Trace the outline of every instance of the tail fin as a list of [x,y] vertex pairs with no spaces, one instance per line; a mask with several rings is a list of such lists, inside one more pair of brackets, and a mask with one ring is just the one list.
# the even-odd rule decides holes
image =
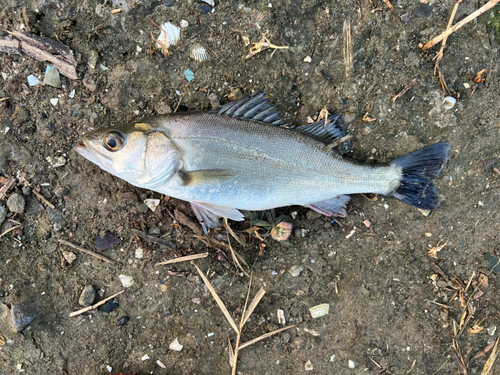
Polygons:
[[390,195],[410,205],[423,209],[431,210],[437,207],[439,203],[437,193],[431,180],[438,175],[447,161],[450,147],[450,143],[436,143],[425,147],[406,155],[393,160],[389,165],[402,169],[402,173],[400,186]]

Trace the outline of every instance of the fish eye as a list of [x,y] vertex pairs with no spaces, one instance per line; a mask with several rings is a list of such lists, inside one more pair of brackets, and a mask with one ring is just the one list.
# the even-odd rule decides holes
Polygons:
[[113,152],[117,151],[121,149],[123,145],[123,137],[121,133],[114,131],[105,135],[104,140],[104,145],[106,149]]

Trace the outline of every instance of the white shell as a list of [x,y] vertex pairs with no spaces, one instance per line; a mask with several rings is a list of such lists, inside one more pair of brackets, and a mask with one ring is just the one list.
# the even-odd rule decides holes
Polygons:
[[303,267],[301,266],[293,266],[289,269],[289,273],[294,277],[295,277],[299,276],[302,271],[303,271]]
[[330,305],[325,303],[326,304],[322,304],[311,307],[309,310],[313,318],[318,318],[323,316],[329,314],[329,309]]
[[208,4],[213,7],[215,6],[215,4],[214,0],[201,0],[204,2]]
[[44,80],[44,84],[47,85],[57,88],[61,88],[61,83],[58,68],[54,65],[48,65],[46,69]]
[[158,199],[145,199],[144,202],[153,212],[155,212],[159,204],[160,204],[160,200]]
[[53,157],[50,156],[46,157],[46,159],[51,165],[52,167],[56,168],[62,166],[66,164],[66,160],[64,156],[55,156]]
[[138,259],[142,259],[144,254],[143,254],[144,252],[142,248],[140,247],[138,247],[135,251],[135,258]]
[[27,78],[27,80],[30,87],[35,86],[39,84],[39,82],[38,78],[33,75],[29,75]]
[[310,360],[308,360],[305,365],[305,371],[311,371],[313,370],[313,366]]
[[205,48],[199,43],[195,43],[191,48],[190,50],[190,54],[189,56],[193,59],[200,62],[205,60],[208,58],[208,54]]
[[121,282],[123,287],[127,288],[133,285],[134,283],[133,277],[124,275],[119,275],[119,278]]
[[[162,43],[168,48],[172,45],[176,45],[180,38],[180,28],[176,26],[169,22],[165,22],[167,23],[162,24],[160,34],[157,39]],[[162,48],[161,44],[157,42],[158,48]]]
[[443,102],[443,105],[445,109],[451,109],[455,106],[456,102],[456,99],[450,96],[447,97],[446,96]]
[[178,339],[176,339],[170,344],[169,349],[172,350],[177,351],[181,351],[183,347],[184,346],[179,343]]

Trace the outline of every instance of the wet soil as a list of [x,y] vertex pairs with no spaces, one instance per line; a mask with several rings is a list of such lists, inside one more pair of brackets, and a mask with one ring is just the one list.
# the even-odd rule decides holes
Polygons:
[[[294,231],[286,247],[267,236],[263,242],[243,231],[244,246],[231,239],[234,250],[247,259],[252,277],[251,297],[262,287],[266,293],[244,328],[242,343],[279,327],[276,312],[281,309],[292,328],[241,350],[237,366],[239,374],[306,374],[306,362],[314,368],[307,373],[338,374],[480,374],[490,353],[480,353],[498,338],[500,321],[499,276],[492,273],[468,303],[475,311],[452,348],[467,300],[478,285],[478,275],[489,273],[485,254],[500,255],[499,176],[493,169],[498,163],[474,170],[480,163],[499,154],[500,112],[499,37],[488,21],[499,16],[497,7],[450,36],[440,67],[457,106],[447,111],[442,104],[446,95],[434,73],[433,59],[440,46],[423,53],[418,46],[444,31],[455,1],[437,1],[431,6],[405,0],[395,2],[393,12],[383,2],[327,1],[218,2],[211,13],[198,1],[1,1],[1,29],[20,29],[61,41],[75,52],[79,80],[62,77],[62,89],[40,85],[24,89],[30,74],[43,80],[46,64],[24,55],[0,55],[0,176],[15,176],[19,184],[6,195],[0,206],[14,193],[22,194],[27,204],[20,214],[8,209],[0,233],[21,225],[0,238],[0,372],[34,374],[229,374],[228,337],[234,347],[236,335],[190,262],[160,267],[154,263],[177,256],[209,251],[209,257],[196,261],[238,323],[246,300],[249,281],[233,264],[224,228],[210,233],[211,243],[193,236],[192,230],[172,218],[176,209],[193,216],[188,204],[128,185],[80,157],[71,148],[83,132],[164,112],[211,109],[209,94],[215,93],[222,104],[236,88],[246,94],[263,87],[288,123],[304,124],[324,107],[344,115],[353,138],[352,157],[381,163],[437,141],[451,141],[450,162],[436,181],[442,204],[428,216],[396,200],[380,197],[373,202],[359,195],[352,198],[348,216],[337,223],[299,207],[280,208],[277,213],[293,216]],[[109,314],[100,309],[70,318],[86,285],[93,285],[99,301],[123,289],[119,275],[131,276],[135,282],[115,299],[120,306]],[[168,57],[156,48],[151,36],[160,34],[154,23],[179,22],[188,21],[178,45],[170,48]],[[35,295],[41,315],[19,334],[11,328],[11,309]],[[94,240],[110,232],[122,242],[101,254],[117,262],[108,264],[58,242],[62,238],[95,252]],[[272,43],[290,49],[266,50],[246,60],[250,42],[259,42],[264,32]],[[173,249],[134,237],[132,228],[159,234]],[[201,42],[210,57],[201,63],[189,57],[190,47]],[[456,19],[461,20],[485,2],[465,2],[459,6]],[[327,302],[330,314],[313,320],[308,308]],[[150,197],[162,200],[154,213],[143,202]],[[65,250],[77,255],[71,266],[61,261]],[[66,163],[55,168],[46,158],[64,156]],[[430,248],[445,244],[434,259],[428,256]],[[473,79],[484,68],[486,80],[477,84]],[[176,338],[183,347],[179,352],[168,348]],[[238,234],[251,226],[231,223]],[[289,274],[293,266],[304,267],[299,276]],[[189,67],[195,78],[189,83],[184,74]],[[55,207],[51,208],[32,191],[36,190]],[[143,249],[143,258],[135,258],[138,247]],[[124,325],[117,324],[124,316],[131,318]],[[498,362],[490,374],[500,373]],[[470,330],[476,322],[483,331]],[[409,84],[407,92],[393,100]]]

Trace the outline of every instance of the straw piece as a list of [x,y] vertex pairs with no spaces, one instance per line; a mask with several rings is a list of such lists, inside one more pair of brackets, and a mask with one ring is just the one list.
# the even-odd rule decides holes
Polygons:
[[217,294],[215,290],[208,279],[195,263],[193,263],[193,264],[202,278],[218,305],[221,310],[230,324],[237,334],[239,334],[239,331],[237,326],[235,322],[229,313],[227,309],[222,301]]
[[432,47],[438,43],[446,37],[456,31],[462,27],[466,24],[493,7],[497,4],[500,0],[490,0],[490,1],[474,12],[438,36],[433,39],[422,47],[423,50],[426,50]]
[[123,290],[91,306],[86,307],[80,310],[70,313],[70,317],[76,316],[86,312],[87,311],[92,310],[107,302],[109,300],[114,298],[124,292],[126,290]]
[[181,262],[193,260],[207,257],[209,255],[208,251],[207,253],[195,254],[187,256],[171,259],[166,261],[155,264],[155,266],[161,265],[165,265],[170,264]]
[[15,226],[14,226],[6,230],[2,233],[0,234],[0,238],[3,237],[3,236],[17,228],[22,227],[19,225]]
[[265,294],[266,293],[264,289],[262,288],[261,288],[254,298],[246,311],[242,320],[242,322],[241,327],[245,326],[244,325],[247,321],[262,298]]
[[240,345],[238,349],[239,350],[240,350],[257,342],[271,336],[288,329],[289,329],[296,326],[295,325],[289,326],[281,328],[265,334],[254,339],[246,342],[245,343]]

